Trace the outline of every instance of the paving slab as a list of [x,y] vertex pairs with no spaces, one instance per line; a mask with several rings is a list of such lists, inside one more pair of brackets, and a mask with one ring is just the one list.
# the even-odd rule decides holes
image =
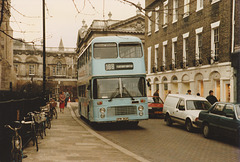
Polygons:
[[102,161],[106,162],[109,161],[129,162],[142,161],[149,161],[129,151],[101,136],[87,126],[80,120],[76,116],[72,109],[72,106],[77,106],[77,103],[69,103],[68,108],[65,108],[64,113],[60,113],[58,109],[58,119],[54,119],[52,122],[52,128],[47,130],[47,135],[42,139],[38,138],[39,144],[39,151],[37,152],[35,147],[30,143],[28,147],[24,149],[24,152],[28,157],[23,160],[25,162],[42,161],[40,162],[64,161],[79,161],[83,162]]

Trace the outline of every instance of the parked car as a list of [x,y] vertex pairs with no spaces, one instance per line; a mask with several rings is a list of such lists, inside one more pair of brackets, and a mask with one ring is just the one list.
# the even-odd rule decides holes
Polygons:
[[164,103],[160,97],[156,96],[148,96],[148,107],[149,117],[159,117],[163,116],[163,105]]
[[187,131],[192,131],[194,127],[199,127],[196,123],[198,119],[199,114],[201,110],[208,110],[211,106],[211,105],[205,98],[193,95],[173,94],[169,94],[166,99],[163,108],[163,113],[165,114],[165,118],[166,124],[170,126],[175,122],[180,124],[185,125]]
[[231,137],[235,137],[239,143],[240,133],[240,104],[227,103],[221,102],[216,102],[210,109],[206,111],[201,111],[199,115],[198,125],[202,128],[202,132],[204,137],[207,138],[211,137],[214,134],[219,134],[227,136],[231,138]]

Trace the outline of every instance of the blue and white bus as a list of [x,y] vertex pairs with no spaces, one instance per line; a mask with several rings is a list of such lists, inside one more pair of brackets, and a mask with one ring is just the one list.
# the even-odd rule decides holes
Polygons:
[[108,36],[106,37],[97,37],[93,39],[78,57],[78,86],[79,110],[79,114],[91,122],[103,123],[106,122],[128,122],[137,125],[139,121],[148,119],[148,109],[146,91],[146,76],[143,47],[140,38],[129,36]]

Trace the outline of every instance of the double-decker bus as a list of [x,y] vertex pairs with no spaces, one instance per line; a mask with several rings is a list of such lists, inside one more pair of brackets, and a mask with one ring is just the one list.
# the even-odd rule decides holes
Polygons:
[[140,120],[148,119],[148,109],[146,91],[146,76],[143,47],[140,38],[129,36],[107,36],[105,37],[97,37],[92,40],[79,56],[77,65],[78,73],[78,83],[79,115],[85,118],[91,122],[103,123],[106,122],[128,122],[137,125]]

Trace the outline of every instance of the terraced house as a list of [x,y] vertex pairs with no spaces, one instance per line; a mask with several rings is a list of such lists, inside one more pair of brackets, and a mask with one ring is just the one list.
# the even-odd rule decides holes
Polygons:
[[146,0],[146,17],[145,22],[146,26],[145,39],[145,53],[147,68],[147,77],[150,84],[149,89],[149,93],[153,94],[157,88],[160,90],[160,96],[164,99],[168,91],[171,90],[171,93],[178,93],[185,94],[189,88],[193,94],[201,93],[199,94],[205,98],[208,94],[209,90],[213,90],[216,97],[221,101],[236,101],[236,72],[231,65],[231,54],[239,50],[239,13],[240,1],[234,0]]

